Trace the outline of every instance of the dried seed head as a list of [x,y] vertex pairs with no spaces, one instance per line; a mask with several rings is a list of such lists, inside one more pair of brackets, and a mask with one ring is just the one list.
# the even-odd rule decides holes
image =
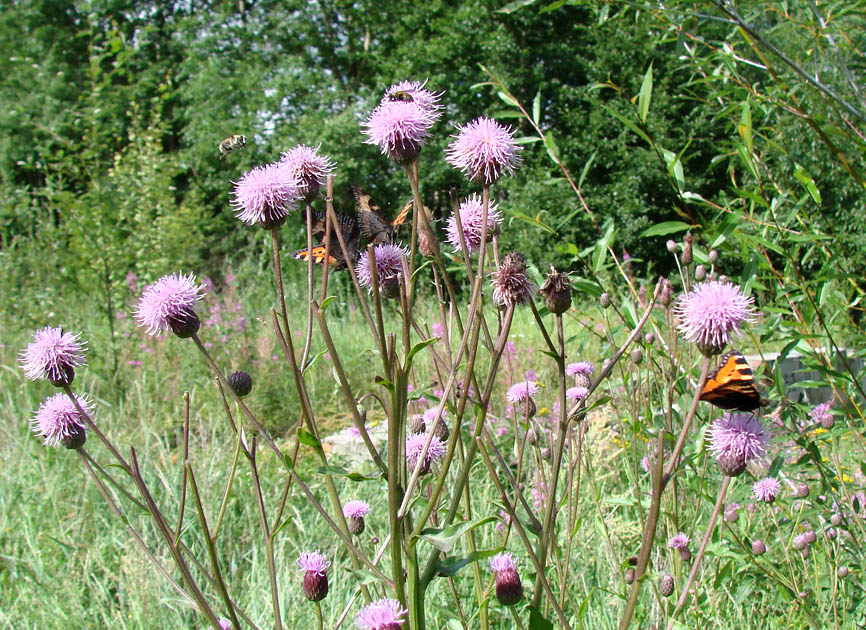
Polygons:
[[556,314],[560,314],[566,311],[570,308],[572,301],[570,281],[567,274],[558,272],[551,265],[551,271],[547,276],[545,281],[541,288],[541,292],[545,300],[545,304],[549,311]]
[[522,305],[529,303],[538,289],[526,274],[526,261],[524,256],[518,252],[511,251],[504,257],[498,271],[494,272],[492,279],[493,293],[493,300],[496,305],[502,307]]

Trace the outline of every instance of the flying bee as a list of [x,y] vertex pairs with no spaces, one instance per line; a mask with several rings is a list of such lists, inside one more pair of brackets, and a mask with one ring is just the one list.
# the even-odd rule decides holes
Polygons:
[[410,93],[406,91],[398,90],[391,93],[387,95],[388,100],[393,101],[414,102],[414,98]]
[[233,135],[219,142],[219,147],[220,159],[222,159],[231,152],[238,150],[244,147],[246,143],[246,137],[243,135]]

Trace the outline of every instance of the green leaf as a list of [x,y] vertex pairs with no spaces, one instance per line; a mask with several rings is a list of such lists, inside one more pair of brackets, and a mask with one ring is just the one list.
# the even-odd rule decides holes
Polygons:
[[342,476],[356,482],[367,481],[381,478],[381,472],[371,473],[366,475],[358,472],[351,472],[340,466],[332,465],[325,466],[319,466],[316,468],[316,472],[323,475]]
[[657,224],[646,229],[641,235],[643,237],[648,237],[661,236],[689,230],[692,226],[690,224],[680,221],[666,221],[668,222],[657,223]]
[[318,452],[322,452],[322,446],[319,440],[305,428],[302,427],[297,429],[297,435],[299,442],[313,448]]
[[321,307],[322,312],[324,312],[332,301],[336,300],[338,298],[335,296],[328,296],[322,301],[320,309]]
[[745,142],[747,151],[751,155],[753,151],[752,123],[749,100],[747,100],[743,105],[740,122],[737,128],[738,132]]
[[502,91],[498,91],[497,94],[500,99],[506,103],[516,108],[519,108],[519,104],[513,97],[506,93]]
[[651,145],[653,144],[649,137],[633,122],[629,120],[617,112],[604,105],[600,105],[605,111],[618,120],[644,140],[647,144]]
[[555,141],[552,131],[548,131],[545,135],[545,145],[547,149],[548,154],[555,163],[559,164],[559,151]]
[[554,630],[554,626],[552,622],[545,618],[539,609],[533,606],[529,606],[530,614],[528,626],[529,630]]
[[592,164],[597,156],[598,150],[596,150],[585,163],[580,176],[578,180],[578,188],[581,188],[586,177]]
[[524,7],[534,4],[537,0],[514,0],[503,7],[497,10],[496,12],[509,14],[514,12]]
[[419,352],[431,344],[436,342],[438,338],[434,337],[420,342],[414,345],[407,356],[406,361],[406,372],[411,365],[414,357]]
[[308,359],[307,363],[304,365],[302,371],[305,372],[309,370],[321,357],[327,353],[327,350],[322,350],[315,354],[315,355]]
[[420,533],[419,537],[433,545],[437,549],[446,553],[451,551],[459,538],[467,532],[480,526],[497,520],[496,517],[491,516],[480,520],[472,521],[465,521],[442,528],[426,528]]
[[540,117],[541,97],[541,91],[539,90],[536,95],[533,101],[532,110],[533,121],[538,125]]
[[470,564],[489,557],[503,551],[503,546],[495,549],[477,551],[467,556],[460,558],[447,558],[444,560],[438,560],[435,565],[435,575],[442,577],[451,577],[455,575],[464,567]]
[[638,105],[639,115],[642,122],[646,122],[650,104],[653,86],[653,66],[651,62],[644,76],[641,87],[638,99]]
[[604,235],[597,243],[594,249],[593,256],[593,269],[596,274],[600,272],[603,266],[603,263],[606,257],[608,248],[610,247],[616,235],[615,225],[612,222],[608,227]]
[[816,205],[821,205],[821,194],[809,173],[799,164],[795,164],[794,177],[804,186]]
[[556,235],[558,233],[554,229],[539,219],[527,215],[512,209],[508,209],[509,214],[520,220],[524,221],[531,224],[552,234]]

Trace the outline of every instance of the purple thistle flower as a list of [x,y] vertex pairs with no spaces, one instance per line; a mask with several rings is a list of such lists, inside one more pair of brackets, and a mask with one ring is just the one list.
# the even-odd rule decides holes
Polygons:
[[[428,437],[426,433],[417,433],[409,435],[406,439],[405,446],[406,459],[410,468],[414,469],[423,450],[423,447]],[[436,435],[433,435],[423,464],[421,470],[422,473],[428,472],[431,464],[440,459],[445,455],[446,447]]]
[[773,503],[781,488],[779,483],[774,477],[767,477],[754,483],[752,487],[752,496],[756,499],[768,503]]
[[400,630],[405,620],[400,618],[409,611],[401,608],[400,602],[396,600],[385,598],[372,603],[364,607],[355,618],[356,627],[360,630]]
[[731,476],[736,476],[743,472],[748,462],[765,454],[768,438],[764,428],[758,418],[750,414],[736,413],[728,413],[714,422],[710,429],[710,449],[725,474]]
[[717,281],[708,281],[696,285],[691,292],[680,297],[674,309],[679,320],[678,329],[688,341],[696,342],[700,351],[706,355],[717,354],[739,334],[741,325],[754,319],[753,299],[742,295],[740,288],[734,284]]
[[85,344],[79,341],[79,335],[64,331],[60,328],[46,327],[34,333],[32,342],[20,353],[19,360],[27,378],[33,380],[44,378],[59,386],[71,383],[74,378],[74,368],[85,364]]
[[296,175],[281,163],[276,163],[254,168],[243,175],[236,184],[233,193],[235,198],[230,202],[235,208],[237,218],[249,225],[259,224],[266,229],[280,225],[301,196],[301,184]]
[[505,256],[499,269],[492,274],[493,302],[499,307],[522,305],[530,303],[538,289],[526,274],[526,261],[522,254],[512,251]]
[[540,392],[540,388],[535,381],[523,381],[512,385],[507,391],[506,396],[507,402],[514,404],[526,401],[539,392]]
[[[34,433],[44,438],[43,444],[49,446],[58,446],[62,444],[67,448],[77,448],[85,443],[86,437],[85,419],[71,399],[64,393],[57,393],[45,399],[40,405],[31,423]],[[93,413],[93,404],[87,396],[80,396],[75,398],[83,411],[90,417]]]
[[362,500],[349,500],[343,507],[343,513],[346,518],[364,518],[370,511],[370,507],[368,503]]
[[381,153],[402,164],[416,159],[425,141],[430,135],[429,130],[435,120],[432,114],[414,102],[386,100],[376,107],[364,124],[363,133],[368,136],[365,143],[379,146]]
[[[460,240],[457,222],[459,218],[468,252],[476,252],[480,249],[483,229],[483,205],[482,198],[476,194],[472,194],[461,203],[456,213],[449,217],[446,225],[447,239],[456,252],[460,250]],[[496,203],[491,202],[488,206],[487,223],[487,239],[498,233],[502,218]]]
[[218,621],[219,627],[220,625],[220,630],[230,630],[232,629],[232,625],[230,621],[226,618],[222,618]]
[[587,396],[589,392],[588,388],[580,386],[575,386],[577,387],[568,388],[566,392],[566,396],[570,399],[576,402],[582,400]]
[[831,402],[825,402],[817,405],[808,413],[813,422],[821,424],[823,428],[831,428],[834,424],[834,418],[831,409]]
[[[387,243],[374,246],[374,255],[378,280],[381,286],[384,281],[395,277],[403,271],[402,262],[402,256],[408,256],[408,250],[396,244]],[[372,277],[368,253],[364,251],[360,255],[355,269],[360,285],[366,287],[372,292]]]
[[583,374],[588,376],[592,374],[594,370],[594,365],[589,362],[584,361],[567,364],[565,371],[567,376],[574,376],[578,374]]
[[517,154],[521,148],[515,143],[512,130],[489,118],[480,117],[462,127],[458,127],[459,132],[446,151],[446,162],[467,174],[470,180],[489,185],[498,179],[503,172],[512,173],[521,160]]
[[329,586],[326,571],[331,564],[324,555],[317,551],[312,552],[302,552],[298,558],[297,563],[300,569],[305,572],[302,587],[304,595],[311,601],[321,601],[328,594]]
[[515,604],[522,599],[523,593],[522,585],[511,553],[500,553],[490,558],[489,563],[490,570],[495,573],[496,587],[496,595],[499,602],[506,606]]
[[689,537],[684,533],[680,532],[674,536],[669,539],[668,544],[669,548],[677,550],[684,550],[688,548],[690,541]]
[[439,103],[439,99],[444,92],[435,93],[425,88],[427,81],[421,82],[404,80],[388,88],[380,104],[395,101],[408,101],[415,104],[428,113],[434,122],[440,117],[443,106]]
[[314,148],[304,145],[299,145],[289,151],[282,153],[279,165],[288,172],[287,179],[298,182],[298,196],[303,199],[311,200],[317,196],[320,186],[324,185],[328,174],[333,171],[334,165],[329,158],[318,154],[318,147]]
[[191,273],[187,276],[179,273],[164,276],[152,285],[145,288],[138,304],[135,315],[141,326],[146,327],[146,332],[151,335],[170,330],[179,336],[190,336],[197,332],[199,321],[193,307],[202,297],[203,286],[196,283],[196,277]]

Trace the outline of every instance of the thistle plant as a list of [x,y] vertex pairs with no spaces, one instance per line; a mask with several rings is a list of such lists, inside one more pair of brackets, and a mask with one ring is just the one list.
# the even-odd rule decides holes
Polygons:
[[[442,625],[432,611],[446,608],[461,627],[527,627],[531,619],[546,618],[562,629],[583,627],[581,598],[572,592],[584,562],[595,557],[617,599],[616,617],[622,630],[638,618],[674,628],[702,581],[714,538],[725,535],[762,573],[793,593],[809,593],[802,574],[782,570],[768,557],[790,547],[801,555],[785,561],[789,568],[809,554],[860,554],[854,535],[866,503],[835,493],[817,501],[805,481],[792,482],[791,498],[780,492],[788,469],[769,424],[756,413],[734,408],[723,414],[701,398],[719,353],[751,332],[760,312],[747,288],[718,275],[719,255],[709,256],[698,234],[666,245],[679,275],[643,282],[636,278],[637,259],[612,256],[610,242],[601,237],[585,277],[555,270],[547,260],[529,260],[518,251],[500,251],[500,238],[508,234],[507,197],[492,203],[490,189],[522,163],[514,130],[484,116],[460,127],[443,157],[425,150],[444,110],[440,94],[414,80],[390,86],[358,134],[405,172],[412,203],[411,234],[353,247],[352,222],[335,211],[335,186],[347,186],[338,165],[306,144],[287,150],[276,163],[255,167],[237,179],[231,204],[239,221],[269,240],[274,306],[261,318],[268,323],[282,363],[266,377],[289,382],[299,404],[290,429],[277,435],[262,412],[261,381],[214,358],[200,314],[207,288],[193,273],[168,273],[142,290],[134,315],[144,335],[161,335],[201,356],[201,371],[209,373],[236,453],[217,507],[199,484],[188,393],[183,398],[178,514],[169,514],[133,445],[120,445],[94,421],[96,404],[84,393],[71,391],[75,373],[85,365],[83,336],[50,327],[39,330],[20,356],[27,378],[48,380],[65,391],[46,399],[35,413],[32,427],[45,444],[73,449],[114,514],[175,592],[212,628],[284,628],[287,586],[274,542],[290,527],[315,528],[332,542],[326,553],[302,550],[296,562],[303,575],[300,591],[315,607],[319,629],[350,622],[365,630],[422,630]],[[247,537],[266,560],[268,614],[231,592],[219,538],[229,494],[243,496],[255,518]],[[325,362],[365,460],[356,471],[324,447],[323,408],[317,408],[313,365]],[[335,342],[334,273],[347,274],[371,358],[362,379],[347,373],[347,350]],[[452,212],[440,235],[423,200],[422,163],[442,159],[466,175],[466,190],[451,193]],[[290,319],[281,244],[288,230],[304,235],[307,245],[306,267],[305,322]],[[516,320],[531,330],[532,375],[515,367]],[[600,500],[611,472],[628,480],[628,492],[615,501]],[[833,428],[833,412],[819,406],[808,417],[825,432]],[[160,542],[148,539],[130,510],[147,515]],[[330,577],[349,575],[348,592],[337,592]],[[385,441],[373,440],[371,418],[385,426]],[[320,271],[313,263],[314,237],[324,249]],[[848,575],[848,561],[834,572],[836,581]],[[355,482],[373,489],[361,500]],[[325,219],[314,235],[313,212]],[[743,510],[728,498],[755,504]],[[777,415],[794,413],[780,403]],[[625,517],[629,527],[611,529]]]

